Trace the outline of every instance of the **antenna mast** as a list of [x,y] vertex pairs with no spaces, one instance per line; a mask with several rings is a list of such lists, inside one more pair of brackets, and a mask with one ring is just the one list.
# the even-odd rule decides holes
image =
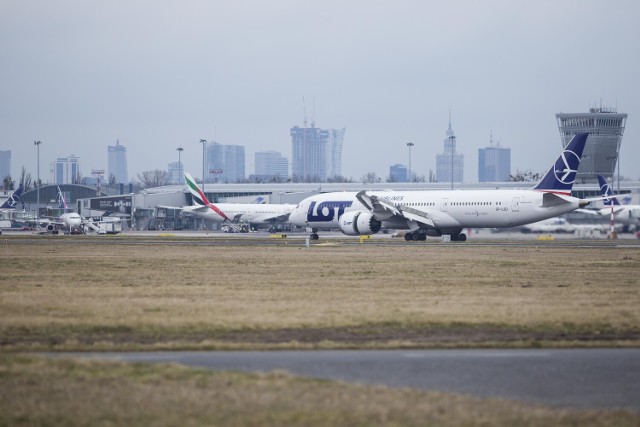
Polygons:
[[306,107],[305,98],[303,95],[303,111],[304,119],[303,124],[304,122],[304,128],[307,128],[307,122]]

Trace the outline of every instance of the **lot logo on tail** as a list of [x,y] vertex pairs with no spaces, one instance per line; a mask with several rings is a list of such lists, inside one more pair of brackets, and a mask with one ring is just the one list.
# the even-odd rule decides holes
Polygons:
[[534,189],[549,192],[570,195],[572,187],[575,181],[583,152],[587,141],[588,133],[581,133],[575,135],[563,151],[554,164],[534,188]]
[[561,156],[556,162],[554,169],[554,173],[557,180],[564,185],[569,185],[574,184],[580,160],[580,158],[574,151],[564,150]]
[[[0,208],[13,209],[15,209],[18,203],[18,201],[22,201],[21,196],[23,189],[21,185],[17,190],[16,189],[10,197],[0,206]],[[24,206],[24,201],[23,203],[23,208]]]
[[67,204],[64,195],[61,190],[59,186],[57,187],[58,191],[58,198],[59,208],[64,210],[65,214],[67,210]]
[[614,205],[620,205],[619,201],[615,198],[607,197],[609,196],[613,196],[613,192],[606,180],[601,174],[597,176],[600,188],[601,195],[608,198],[603,199],[603,204],[607,206]]

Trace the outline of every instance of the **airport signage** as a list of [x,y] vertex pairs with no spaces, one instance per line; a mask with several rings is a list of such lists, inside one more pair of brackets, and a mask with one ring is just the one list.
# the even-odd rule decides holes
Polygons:
[[130,196],[116,196],[112,197],[94,198],[90,200],[90,209],[95,210],[100,210],[106,212],[125,213],[123,214],[131,215],[132,200]]

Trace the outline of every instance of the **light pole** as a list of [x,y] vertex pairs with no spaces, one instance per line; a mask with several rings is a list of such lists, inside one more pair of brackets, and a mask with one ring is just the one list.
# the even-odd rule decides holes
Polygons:
[[451,161],[451,188],[453,191],[454,187],[454,155],[455,135],[451,135],[449,138],[451,143],[450,149]]
[[179,157],[179,165],[178,163],[179,169],[178,180],[177,184],[179,184],[182,179],[182,173],[181,156],[181,152],[185,150],[181,147],[178,147],[177,149]]
[[39,219],[39,215],[40,195],[40,186],[39,165],[39,150],[41,143],[41,141],[34,141],[34,145],[36,145],[37,149],[37,202],[37,209],[36,218]]
[[415,144],[411,142],[407,142],[406,144],[409,150],[409,158],[408,177],[408,182],[412,182],[411,169],[411,146],[412,148]]
[[207,141],[206,139],[201,139],[200,142],[201,143],[203,144],[203,150],[202,169],[202,178],[203,190],[204,192],[205,176],[205,148]]

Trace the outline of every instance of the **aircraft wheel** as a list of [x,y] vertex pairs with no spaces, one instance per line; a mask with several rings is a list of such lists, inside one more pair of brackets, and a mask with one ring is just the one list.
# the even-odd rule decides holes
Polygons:
[[466,234],[462,233],[460,234],[459,235],[457,240],[461,242],[465,242],[466,240]]
[[316,233],[312,233],[310,236],[310,240],[318,240],[319,238],[318,234]]
[[425,241],[427,240],[427,236],[426,233],[419,233],[419,239],[417,239],[421,241]]
[[413,239],[412,233],[406,233],[404,236],[405,241],[412,241]]

